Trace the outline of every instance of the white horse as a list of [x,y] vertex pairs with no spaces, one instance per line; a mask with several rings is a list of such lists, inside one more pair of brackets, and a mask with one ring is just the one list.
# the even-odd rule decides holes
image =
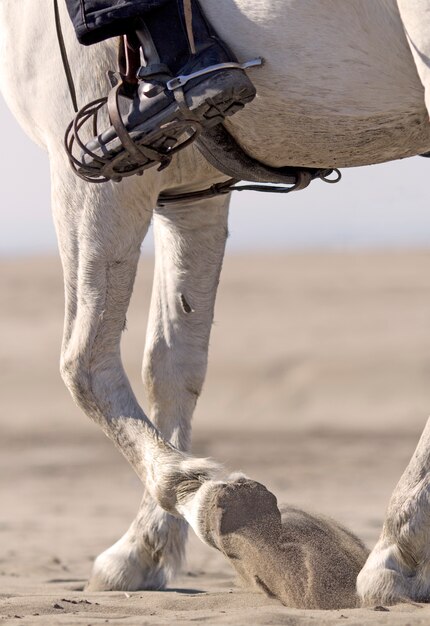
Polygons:
[[[337,605],[353,604],[355,577],[367,556],[360,543],[334,524],[289,509],[288,521],[296,531],[281,537],[283,560],[263,535],[268,522],[279,528],[272,500],[263,487],[236,476],[227,477],[216,463],[188,456],[191,417],[205,377],[210,329],[227,233],[228,200],[226,196],[156,209],[158,193],[201,189],[226,178],[207,164],[194,148],[185,149],[163,173],[152,170],[118,184],[90,185],[77,178],[69,167],[62,144],[63,132],[73,113],[56,40],[51,0],[0,0],[0,85],[8,104],[29,135],[50,152],[52,203],[64,273],[66,306],[61,373],[76,402],[116,444],[146,485],[139,513],[122,539],[96,559],[89,585],[93,589],[161,589],[180,566],[188,522],[202,540],[229,554],[239,551],[238,571],[289,604],[297,606],[334,606],[308,581],[296,582],[309,564],[318,577],[336,561],[336,546],[345,557],[341,574],[351,565],[352,581]],[[264,68],[251,73],[258,92],[256,100],[228,122],[229,131],[251,155],[272,166],[343,167],[376,163],[430,151],[430,0],[226,0],[201,2],[217,30],[242,60],[261,55],[266,61]],[[428,424],[415,454],[394,493],[380,539],[358,578],[358,592],[365,603],[428,599],[430,592],[430,428]],[[152,217],[156,244],[156,267],[143,367],[143,378],[150,409],[148,417],[140,408],[124,373],[119,348],[141,244]],[[61,6],[63,26],[80,105],[106,93],[106,70],[115,67],[115,45],[112,41],[85,49],[77,44],[66,14]],[[315,538],[320,523],[334,551],[321,558],[321,547],[311,541],[302,555],[306,529]],[[250,546],[258,551],[257,537],[262,537],[261,550],[267,552],[267,563],[256,569]]]

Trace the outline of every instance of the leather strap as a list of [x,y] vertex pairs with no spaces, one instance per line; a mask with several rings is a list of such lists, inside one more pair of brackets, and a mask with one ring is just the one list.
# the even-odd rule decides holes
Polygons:
[[206,189],[194,192],[186,192],[178,194],[171,194],[167,192],[160,194],[157,201],[157,206],[160,207],[190,202],[214,197],[229,194],[234,191],[245,191],[266,192],[284,194],[303,189],[311,182],[307,177],[303,177],[301,172],[297,178],[296,184],[289,186],[285,185],[251,184],[239,185],[240,180],[234,179],[230,179],[225,182],[213,185]]
[[61,26],[60,14],[59,13],[58,0],[53,0],[56,31],[60,52],[69,90],[70,95],[75,113],[79,111],[75,87],[68,58]]
[[196,54],[195,38],[194,37],[193,27],[192,4],[192,0],[183,0],[184,15],[187,34],[188,42],[189,42],[190,50],[193,55]]
[[315,178],[327,175],[332,171],[309,168],[286,167],[280,168],[274,168],[256,160],[246,153],[227,130],[223,124],[219,124],[213,128],[205,130],[196,141],[197,147],[206,160],[218,170],[231,178],[258,183],[295,185],[295,189],[303,189]]
[[140,45],[135,36],[131,35],[123,35],[119,38],[118,57],[118,68],[124,83],[128,84],[134,88],[138,83],[137,74],[141,66],[140,57]]
[[161,162],[167,158],[169,158],[145,145],[137,145],[130,136],[123,122],[119,107],[119,97],[122,86],[121,82],[109,92],[107,104],[109,116],[112,124],[122,145],[134,160],[138,163],[145,163],[149,160]]

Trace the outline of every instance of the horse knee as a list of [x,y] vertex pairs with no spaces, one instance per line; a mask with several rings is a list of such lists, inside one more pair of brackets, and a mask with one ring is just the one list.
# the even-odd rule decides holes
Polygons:
[[[66,354],[62,356],[60,364],[60,373],[65,384],[72,396],[76,404],[88,415],[93,418],[100,417],[103,413],[103,402],[108,401],[114,387],[114,374],[111,366],[106,363],[101,366],[94,362],[88,363],[84,354],[79,354],[71,356]],[[122,367],[117,369],[122,372]]]
[[85,400],[87,397],[91,388],[89,368],[84,367],[79,356],[70,356],[66,354],[63,354],[60,363],[60,372],[62,379],[78,406],[79,406],[85,410]]

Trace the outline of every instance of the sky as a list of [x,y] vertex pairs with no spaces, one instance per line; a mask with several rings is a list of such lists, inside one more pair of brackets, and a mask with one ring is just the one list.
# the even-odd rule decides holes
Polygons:
[[[343,170],[343,180],[337,185],[329,185],[317,180],[308,189],[285,196],[244,192],[233,194],[230,217],[228,250],[234,253],[257,251],[276,251],[310,249],[335,249],[395,247],[430,247],[430,212],[429,201],[430,159],[416,157],[381,165]],[[0,97],[0,124],[3,148],[8,150],[0,157],[2,200],[0,206],[0,256],[10,257],[39,254],[56,254],[57,249],[50,211],[49,184],[49,168],[47,155],[28,139]],[[144,245],[144,252],[151,252],[152,245],[150,241]]]

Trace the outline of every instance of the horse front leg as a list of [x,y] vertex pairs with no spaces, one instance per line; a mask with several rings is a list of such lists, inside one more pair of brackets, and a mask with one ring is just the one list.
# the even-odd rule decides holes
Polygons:
[[357,590],[364,604],[391,604],[404,601],[429,601],[430,597],[430,419],[429,419],[410,462],[395,489],[391,498],[380,538],[369,557],[357,580]]
[[[110,588],[147,586],[158,577],[154,572],[159,559],[159,551],[152,546],[163,545],[163,528],[158,528],[152,517],[151,509],[159,516],[158,504],[173,516],[181,516],[180,504],[198,490],[205,481],[219,475],[219,466],[204,459],[193,459],[165,440],[138,404],[123,369],[120,352],[120,339],[124,327],[142,241],[151,218],[157,190],[151,190],[151,176],[146,176],[147,186],[142,188],[140,181],[117,185],[93,186],[85,185],[65,169],[60,155],[53,155],[53,204],[65,279],[66,314],[61,363],[62,376],[76,402],[103,430],[125,456],[145,485],[150,503],[145,512],[152,519],[146,525],[141,514],[136,527],[146,526],[146,544],[150,545],[149,554],[139,553],[138,566],[133,566],[134,553],[130,553],[126,563],[112,569],[107,577]],[[177,544],[181,543],[183,534],[181,529]],[[166,366],[166,376],[172,371]],[[177,440],[185,448],[185,441]],[[161,392],[152,391],[157,397]]]
[[[154,283],[143,365],[143,381],[150,408],[150,419],[165,438],[179,450],[188,451],[190,447],[191,418],[205,378],[209,338],[213,317],[215,300],[227,234],[228,200],[224,198],[201,202],[194,202],[190,206],[159,209],[154,212],[154,229],[156,256]],[[162,589],[177,572],[183,559],[188,523],[164,511],[146,490],[137,516],[124,536],[115,544],[99,556],[95,562],[89,585],[89,589],[108,590]]]

